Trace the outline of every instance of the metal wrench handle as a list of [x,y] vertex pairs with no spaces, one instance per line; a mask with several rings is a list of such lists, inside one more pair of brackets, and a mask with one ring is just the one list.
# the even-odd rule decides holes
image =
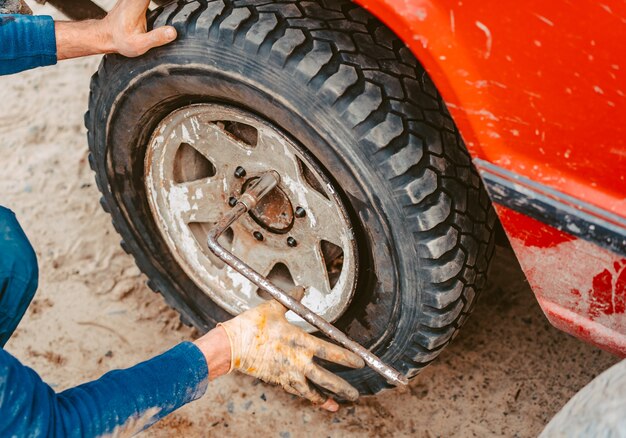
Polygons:
[[218,239],[224,231],[246,212],[254,208],[260,199],[272,190],[281,181],[278,173],[274,171],[268,171],[252,183],[235,206],[218,221],[215,226],[210,229],[207,241],[209,249],[220,259],[260,288],[268,293],[281,304],[298,315],[330,338],[338,342],[344,347],[358,355],[376,372],[384,377],[388,383],[395,385],[408,385],[408,380],[406,376],[386,364],[374,354],[349,338],[342,332],[268,280],[219,244]]

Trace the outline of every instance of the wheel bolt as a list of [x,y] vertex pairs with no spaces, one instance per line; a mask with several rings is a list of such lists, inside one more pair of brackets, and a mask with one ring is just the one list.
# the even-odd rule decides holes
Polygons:
[[288,237],[287,242],[288,246],[291,247],[296,247],[298,243],[297,242],[293,237]]
[[264,237],[262,233],[258,231],[254,231],[253,234],[254,238],[259,241],[263,241],[264,239]]
[[228,203],[230,207],[234,207],[237,204],[238,200],[234,197],[231,196],[228,201]]
[[239,166],[235,169],[234,176],[237,178],[242,178],[246,176],[246,171],[243,167]]
[[302,218],[306,216],[306,211],[305,209],[301,207],[297,207],[295,211],[295,216],[298,218]]

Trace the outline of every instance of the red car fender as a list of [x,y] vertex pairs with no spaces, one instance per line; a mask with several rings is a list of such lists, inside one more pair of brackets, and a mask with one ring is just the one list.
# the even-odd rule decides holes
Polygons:
[[618,1],[530,1],[522,4],[509,0],[495,1],[473,0],[354,0],[385,23],[403,39],[424,66],[442,94],[492,198],[521,265],[545,313],[553,324],[568,332],[619,354],[626,355],[626,270],[626,51],[622,46],[626,38],[626,3]]

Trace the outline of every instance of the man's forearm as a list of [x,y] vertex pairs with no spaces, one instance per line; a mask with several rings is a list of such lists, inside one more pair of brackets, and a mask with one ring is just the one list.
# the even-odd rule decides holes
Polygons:
[[0,348],[0,436],[101,436],[107,434],[129,436],[145,428],[185,404],[202,396],[206,390],[208,369],[206,361],[199,349],[187,341],[159,356],[128,369],[109,372],[99,379],[57,394],[32,370]]
[[101,20],[89,20],[78,22],[67,22],[59,21],[55,22],[56,45],[57,51],[57,59],[60,60],[105,53],[111,53],[115,51],[110,35],[106,28]]
[[216,327],[200,338],[193,342],[200,350],[204,356],[209,370],[209,379],[213,380],[228,373],[231,368],[231,354],[230,343],[226,331],[221,327]]

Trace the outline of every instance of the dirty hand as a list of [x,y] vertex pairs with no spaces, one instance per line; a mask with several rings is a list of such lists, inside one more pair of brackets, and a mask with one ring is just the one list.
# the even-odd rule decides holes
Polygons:
[[89,20],[77,22],[67,22],[59,21],[55,22],[55,30],[57,46],[57,59],[59,60],[105,53],[117,53],[129,57],[142,55],[152,48],[164,45],[175,40],[177,35],[175,27],[169,26],[162,26],[147,33],[147,25],[146,14],[150,0],[118,0],[112,10],[102,20]]
[[342,379],[313,362],[313,356],[348,367],[359,368],[364,366],[363,360],[357,355],[331,343],[319,339],[290,324],[285,318],[286,308],[276,301],[272,300],[246,312],[233,319],[221,324],[228,336],[231,347],[231,370],[236,369],[246,374],[251,375],[267,382],[281,385],[287,392],[304,397],[325,409],[333,412],[338,409],[337,403],[331,398],[324,397],[308,383],[306,379],[348,400],[356,400],[359,394],[357,390]]

